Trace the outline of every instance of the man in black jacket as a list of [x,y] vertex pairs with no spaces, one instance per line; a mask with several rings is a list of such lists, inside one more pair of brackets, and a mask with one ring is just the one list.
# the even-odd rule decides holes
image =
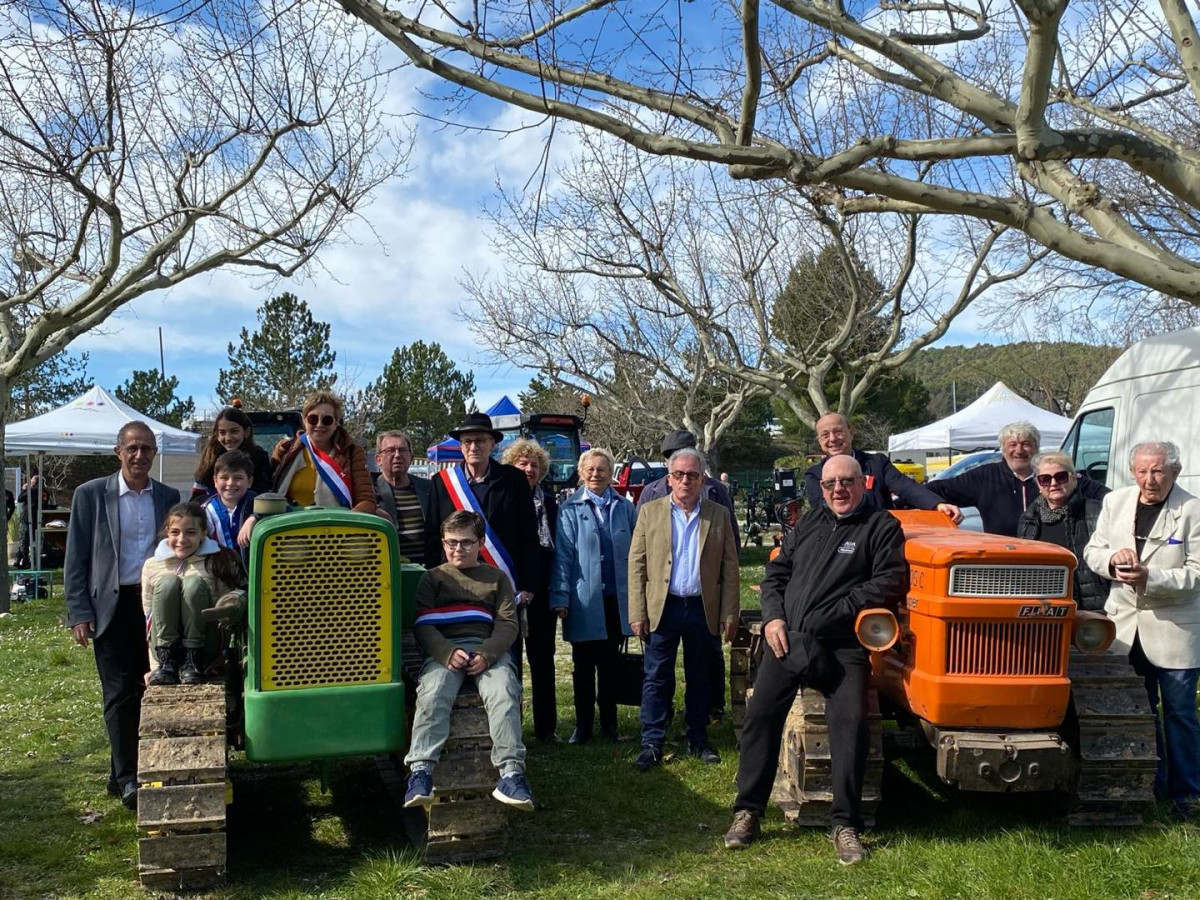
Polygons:
[[[1040,432],[1031,422],[1019,421],[1007,425],[1000,431],[998,439],[1003,459],[971,469],[958,476],[929,482],[929,489],[947,501],[963,506],[978,507],[985,532],[1016,538],[1021,515],[1039,495],[1031,463],[1040,446]],[[1105,486],[1084,476],[1079,476],[1077,489],[1084,498],[1102,499],[1108,491]]]
[[[502,546],[505,566],[509,566],[519,609],[530,600],[537,586],[540,568],[538,526],[531,490],[525,474],[518,469],[491,459],[491,453],[504,434],[493,428],[490,417],[482,413],[470,413],[450,435],[460,441],[464,458],[463,464],[439,472],[431,481],[425,518],[426,542],[424,566],[432,568],[445,560],[439,528],[444,519],[460,507],[473,509],[484,517],[488,528]],[[483,556],[483,562],[498,564]]]
[[841,863],[856,863],[867,857],[858,835],[863,823],[859,811],[869,739],[866,718],[869,657],[853,632],[858,612],[873,607],[895,608],[905,594],[909,578],[900,523],[888,513],[865,501],[865,482],[860,465],[850,456],[836,455],[825,463],[820,483],[825,505],[807,513],[785,540],[780,555],[768,564],[762,586],[763,633],[767,644],[756,677],[743,731],[734,821],[724,840],[726,848],[744,848],[756,838],[775,778],[786,717],[801,685],[825,693],[832,771],[831,837]]
[[838,455],[852,456],[858,463],[863,473],[865,493],[868,501],[884,511],[896,508],[893,495],[899,499],[902,507],[917,509],[936,509],[948,515],[957,523],[961,521],[962,515],[958,508],[899,471],[885,454],[863,452],[853,448],[854,431],[844,416],[839,413],[828,413],[817,420],[816,431],[817,441],[826,458],[808,469],[805,474],[805,490],[812,508],[823,506],[825,502],[820,484],[823,466],[828,459]]

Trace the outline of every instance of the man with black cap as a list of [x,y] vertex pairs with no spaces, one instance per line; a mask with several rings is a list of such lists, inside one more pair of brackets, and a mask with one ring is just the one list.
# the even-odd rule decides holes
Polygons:
[[[709,694],[712,701],[711,719],[718,722],[724,718],[724,700],[726,691],[724,654],[719,635],[713,639],[713,655],[710,667]],[[722,504],[729,512],[735,546],[741,548],[740,533],[730,491],[725,483],[710,476],[706,471],[701,490],[701,497]],[[680,429],[665,435],[661,447],[662,455],[669,461],[672,455],[680,449],[694,449],[696,445],[695,435],[687,430]],[[670,495],[672,490],[665,476],[646,485],[639,497],[636,505],[639,512],[646,502]]]
[[486,414],[474,412],[466,415],[461,424],[448,433],[460,442],[464,463],[441,471],[431,479],[426,516],[425,567],[431,568],[445,561],[440,528],[445,518],[461,508],[483,515],[486,525],[485,540],[481,549],[481,560],[506,572],[511,579],[519,609],[532,598],[539,571],[539,548],[537,519],[532,495],[526,475],[515,467],[503,464],[491,458],[492,451],[503,437]]
[[734,820],[724,839],[726,848],[741,849],[755,840],[774,783],[785,721],[801,684],[825,694],[831,761],[831,837],[841,864],[854,864],[868,855],[858,836],[863,823],[859,811],[870,735],[866,725],[867,690],[870,671],[869,653],[857,642],[854,630],[857,614],[865,608],[898,606],[910,581],[899,520],[865,500],[865,480],[859,463],[849,455],[834,455],[824,464],[820,484],[825,504],[807,513],[785,539],[779,556],[768,564],[761,587],[763,634],[767,645],[756,675],[742,736]]

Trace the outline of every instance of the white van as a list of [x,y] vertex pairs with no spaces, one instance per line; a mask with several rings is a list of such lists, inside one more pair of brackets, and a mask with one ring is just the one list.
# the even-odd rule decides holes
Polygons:
[[1127,464],[1130,451],[1139,441],[1170,440],[1180,447],[1183,467],[1178,483],[1192,494],[1200,494],[1200,328],[1190,328],[1140,341],[1126,350],[1088,392],[1061,449],[1074,460],[1076,468],[1114,489],[1134,483]]

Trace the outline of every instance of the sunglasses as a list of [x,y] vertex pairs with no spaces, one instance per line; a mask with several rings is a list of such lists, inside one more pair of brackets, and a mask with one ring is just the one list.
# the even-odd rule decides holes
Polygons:
[[671,479],[678,482],[682,481],[691,482],[697,481],[702,477],[702,473],[691,471],[674,471],[669,473]]
[[313,428],[319,425],[325,427],[329,427],[335,424],[335,417],[327,414],[319,416],[310,412],[305,418],[306,423]]
[[820,481],[820,486],[825,490],[830,491],[834,489],[839,485],[844,488],[848,488],[854,485],[858,479],[855,477],[842,477],[838,478],[825,480]]
[[1053,484],[1064,485],[1070,480],[1071,472],[1064,470],[1049,474],[1038,474],[1036,477],[1037,483],[1041,486],[1047,487]]

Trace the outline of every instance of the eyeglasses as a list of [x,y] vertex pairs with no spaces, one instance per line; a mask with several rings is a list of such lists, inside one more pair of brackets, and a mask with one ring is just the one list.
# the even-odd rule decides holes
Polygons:
[[682,481],[690,483],[700,480],[702,476],[702,473],[691,471],[673,471],[669,473],[671,479],[678,482]]
[[152,455],[156,453],[156,446],[147,444],[127,444],[122,446],[122,452],[132,456],[137,455]]
[[399,455],[410,455],[412,451],[408,448],[390,448],[384,450],[378,451],[378,455],[385,457],[389,457]]
[[309,413],[305,418],[306,423],[312,427],[322,426],[329,427],[335,424],[335,417],[327,414],[319,416],[313,413]]
[[489,435],[488,437],[474,438],[464,438],[460,439],[460,445],[464,447],[481,446],[494,441]]
[[858,477],[843,477],[825,480],[819,482],[822,489],[829,491],[833,490],[839,485],[844,488],[848,488],[854,485],[858,481]]
[[480,542],[476,539],[461,539],[443,538],[443,542],[446,547],[452,550],[456,549],[469,550]]
[[1053,473],[1041,474],[1037,474],[1036,479],[1038,484],[1044,487],[1048,487],[1052,484],[1062,485],[1067,483],[1070,479],[1071,473],[1065,470],[1061,470]]

